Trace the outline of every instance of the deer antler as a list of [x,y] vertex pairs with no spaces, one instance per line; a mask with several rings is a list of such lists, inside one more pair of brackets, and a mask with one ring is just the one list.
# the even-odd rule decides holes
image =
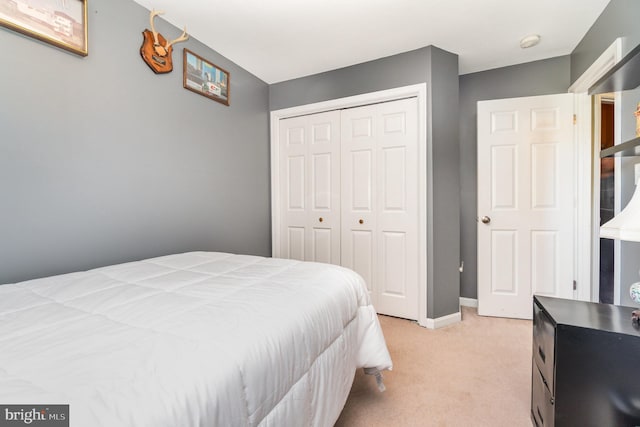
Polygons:
[[182,42],[188,40],[189,36],[186,32],[186,25],[181,36],[173,40],[168,42],[165,47],[167,49],[169,49],[169,47],[176,43]]
[[157,11],[157,12],[153,9],[150,14],[150,24],[151,30],[153,34],[154,39],[154,43],[155,45],[159,45],[158,37],[158,33],[155,28],[154,23],[154,18],[158,15],[164,14],[164,11]]

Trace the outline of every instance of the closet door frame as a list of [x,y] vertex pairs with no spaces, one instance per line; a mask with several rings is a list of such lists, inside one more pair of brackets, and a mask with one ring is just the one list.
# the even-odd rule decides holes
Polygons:
[[412,97],[416,97],[418,105],[418,136],[419,140],[418,149],[419,160],[418,169],[418,188],[419,196],[418,205],[419,217],[418,221],[419,261],[418,286],[419,310],[418,323],[424,327],[428,326],[426,309],[427,301],[427,201],[431,194],[427,184],[428,166],[431,162],[430,155],[427,151],[427,83],[418,84],[309,104],[271,111],[270,118],[271,136],[270,140],[271,162],[271,190],[272,234],[272,257],[280,257],[280,213],[281,203],[279,191],[280,185],[279,121],[283,119],[304,115],[360,106]]

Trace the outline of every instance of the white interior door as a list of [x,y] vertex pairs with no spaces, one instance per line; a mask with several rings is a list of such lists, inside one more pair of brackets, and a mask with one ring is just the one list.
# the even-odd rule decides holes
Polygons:
[[551,95],[478,102],[478,313],[483,315],[532,319],[532,294],[537,294],[569,298],[573,297],[574,263],[574,234],[575,196],[573,94]]
[[280,255],[286,258],[335,264],[340,265],[340,111],[328,112],[280,120],[279,128],[280,182],[281,218]]
[[418,275],[419,269],[418,246],[418,147],[417,102],[416,98],[371,105],[343,110],[341,118],[342,222],[342,265],[358,272],[366,280],[375,309],[380,313],[411,319],[418,319]]

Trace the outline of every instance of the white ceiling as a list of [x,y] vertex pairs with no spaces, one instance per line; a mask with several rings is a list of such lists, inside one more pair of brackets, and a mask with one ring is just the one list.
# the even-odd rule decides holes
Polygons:
[[[431,45],[459,54],[459,72],[463,74],[568,54],[572,51],[606,6],[610,0],[273,0],[134,0],[148,9],[165,10],[163,18],[178,27],[187,26],[189,34],[266,82],[274,83],[347,66]],[[542,40],[538,46],[524,50],[519,47],[520,38],[530,34],[539,34]],[[178,35],[169,34],[168,39]]]

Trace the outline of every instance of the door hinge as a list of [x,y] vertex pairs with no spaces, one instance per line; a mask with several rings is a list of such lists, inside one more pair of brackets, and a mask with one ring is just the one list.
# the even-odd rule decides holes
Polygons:
[[574,291],[577,290],[577,284],[576,280],[573,280],[573,289]]
[[573,124],[576,125],[577,121],[577,115],[575,114],[573,114]]

